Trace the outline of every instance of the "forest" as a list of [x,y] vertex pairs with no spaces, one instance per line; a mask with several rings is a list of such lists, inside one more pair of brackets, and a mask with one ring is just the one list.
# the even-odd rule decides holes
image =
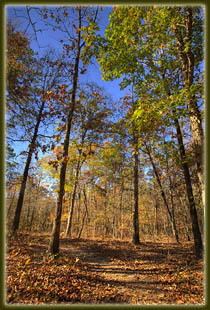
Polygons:
[[170,305],[183,304],[203,305],[205,301],[205,140],[204,130],[205,126],[205,6],[172,6],[166,5],[128,6],[47,6],[5,6],[5,122],[6,126],[5,157],[5,300],[5,304],[99,304]]

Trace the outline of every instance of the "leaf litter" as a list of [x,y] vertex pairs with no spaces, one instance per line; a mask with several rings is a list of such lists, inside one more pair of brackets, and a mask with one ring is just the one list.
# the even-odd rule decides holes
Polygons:
[[196,305],[204,304],[204,269],[202,260],[196,260],[192,250],[192,244],[188,243],[180,245],[174,244],[146,242],[136,246],[129,242],[108,240],[107,241],[61,238],[61,254],[55,257],[48,253],[49,236],[38,234],[19,233],[16,239],[9,237],[7,241],[6,264],[6,284],[7,288],[6,303],[11,304],[63,304],[67,303],[76,304],[161,304],[192,304]]

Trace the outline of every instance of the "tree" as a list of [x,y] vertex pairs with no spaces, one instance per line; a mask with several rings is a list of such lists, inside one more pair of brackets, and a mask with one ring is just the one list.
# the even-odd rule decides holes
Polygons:
[[[133,140],[132,146],[133,144],[134,169],[133,167],[134,181],[134,205],[133,224],[134,229],[133,232],[133,240],[134,244],[139,244],[140,240],[139,231],[139,181],[138,183],[139,177],[139,155],[138,138],[138,133],[135,122],[133,120],[131,123],[132,132]],[[136,104],[134,101],[133,94],[133,89],[132,91],[131,97],[132,103],[132,113],[134,113],[135,112]]]
[[155,177],[156,175],[157,182],[160,188],[161,194],[162,197],[168,213],[171,220],[173,226],[173,230],[176,240],[176,242],[179,242],[178,232],[176,228],[176,225],[174,213],[173,202],[170,210],[168,202],[166,196],[165,192],[162,185],[158,170],[155,164],[151,151],[151,147],[148,145],[146,145],[146,152],[148,155],[154,171]]
[[[23,204],[24,196],[28,175],[31,162],[33,154],[37,157],[39,144],[38,141],[38,133],[40,125],[43,120],[44,116],[49,115],[45,110],[49,93],[55,88],[60,78],[60,72],[59,74],[60,67],[56,62],[52,63],[49,55],[40,60],[39,66],[37,60],[36,77],[37,80],[32,81],[34,82],[33,88],[30,89],[30,105],[21,104],[21,113],[17,118],[14,114],[9,121],[10,127],[12,122],[11,119],[16,121],[21,120],[23,126],[28,121],[28,117],[32,117],[29,122],[30,126],[33,119],[32,128],[33,126],[33,133],[27,133],[27,139],[29,139],[28,151],[26,152],[27,156],[22,179],[20,191],[14,218],[13,225],[12,229],[14,234],[18,230],[20,219],[21,212]],[[8,100],[11,101],[10,97]]]
[[133,223],[133,243],[137,245],[140,241],[139,226],[139,142],[138,144],[139,137],[139,133],[134,119],[131,118],[136,109],[136,101],[134,97],[134,91],[132,86],[131,95],[127,94],[123,99],[124,109],[126,106],[127,112],[125,118],[121,120],[121,125],[123,125],[124,129],[120,126],[119,128],[121,131],[120,135],[126,139],[127,145],[132,153],[133,161],[133,184],[134,188],[133,192],[134,198]]
[[[181,72],[183,77],[183,66],[180,68],[180,60],[176,49],[178,41],[174,40],[173,25],[170,20],[173,11],[173,22],[178,23],[184,19],[185,14],[181,14],[187,12],[187,24],[185,28],[188,38],[185,48],[188,54],[188,59],[189,63],[186,65],[189,70],[188,75],[192,81],[193,70],[189,68],[192,63],[192,53],[189,52],[192,37],[196,35],[197,31],[201,24],[201,18],[195,26],[194,33],[192,36],[192,11],[195,17],[198,13],[199,9],[195,8],[191,10],[184,8],[180,9],[181,15],[178,8],[158,8],[154,6],[141,8],[127,7],[120,8],[116,7],[110,17],[110,23],[105,34],[107,40],[101,39],[101,45],[99,61],[103,72],[104,78],[111,80],[124,76],[123,82],[120,84],[124,87],[134,83],[137,97],[139,100],[148,102],[149,114],[145,113],[149,116],[151,112],[150,106],[153,105],[156,112],[154,115],[157,126],[160,119],[160,115],[165,113],[163,94],[167,93],[165,82],[167,81],[169,87],[173,94],[179,94],[179,100],[175,106],[180,108],[182,115],[186,115],[186,110],[198,120],[201,126],[198,115],[188,106],[186,107],[186,98],[192,91],[192,87],[188,84],[186,91],[186,84],[177,86],[173,81],[173,75],[176,82]],[[198,256],[201,248],[202,250],[201,240],[194,230],[195,249]],[[195,213],[191,212],[192,225],[197,226],[197,232],[199,229]],[[198,67],[202,60],[202,53],[198,52],[196,55],[197,59],[194,64]],[[200,91],[197,82],[193,89],[199,95]],[[196,207],[191,204],[191,211]],[[186,187],[188,182],[186,177]],[[172,106],[168,108],[173,110]],[[178,140],[179,145],[182,142]],[[176,136],[179,137],[178,131]]]
[[95,84],[91,83],[86,85],[85,89],[82,89],[79,95],[80,101],[77,105],[75,113],[75,122],[74,126],[77,128],[77,132],[78,138],[73,140],[73,143],[77,146],[78,156],[76,167],[74,184],[73,188],[71,206],[68,219],[66,231],[66,235],[70,235],[71,229],[72,218],[73,214],[75,197],[78,184],[79,180],[79,174],[83,165],[90,155],[91,156],[94,152],[91,147],[98,145],[104,138],[109,127],[108,117],[111,112],[110,108],[108,108],[108,96],[104,93],[102,89]]
[[32,64],[34,61],[34,55],[33,51],[30,47],[30,42],[26,35],[20,31],[16,30],[15,25],[12,24],[11,20],[8,20],[6,30],[7,31],[6,36],[7,40],[6,41],[7,50],[6,51],[6,78],[7,96],[14,100],[7,101],[7,108],[12,110],[15,106],[10,106],[10,103],[15,102],[16,105],[21,105],[21,102],[26,102],[30,95],[29,91],[34,73]]
[[[200,81],[198,79],[199,68],[202,64],[203,58],[203,49],[201,48],[203,40],[203,26],[202,11],[198,8],[187,7],[182,10],[181,8],[177,8],[177,14],[182,20],[181,26],[178,20],[174,20],[174,15],[173,13],[174,29],[180,59],[183,87],[186,91],[186,95],[187,107],[189,111],[189,116],[194,150],[197,166],[198,176],[202,190],[202,198],[205,206],[204,191],[203,162],[203,153],[204,135],[202,125],[202,120],[201,113],[199,109],[197,95],[194,89]],[[198,86],[202,88],[202,85]]]
[[70,44],[65,46],[68,56],[71,49],[75,54],[74,63],[72,73],[72,86],[71,95],[68,114],[66,120],[66,127],[65,136],[63,144],[63,153],[62,155],[63,159],[61,164],[59,182],[59,189],[57,203],[56,214],[53,229],[52,235],[49,248],[52,254],[59,254],[59,241],[61,220],[62,208],[64,192],[65,181],[66,175],[66,171],[68,159],[68,155],[70,136],[71,129],[73,116],[76,105],[76,96],[78,85],[79,70],[79,66],[82,48],[86,45],[82,41],[82,27],[84,27],[82,24],[83,20],[88,19],[90,24],[96,18],[97,14],[97,9],[95,12],[93,9],[93,16],[96,15],[91,21],[91,17],[88,17],[89,13],[86,8],[78,7],[76,9],[71,11],[77,15],[77,27],[73,23],[72,28],[75,32],[75,38],[67,32],[68,38]]
[[196,208],[193,192],[190,174],[188,165],[186,161],[186,155],[182,137],[180,126],[178,121],[176,117],[174,121],[177,133],[177,137],[179,145],[180,156],[181,158],[184,175],[186,184],[186,187],[189,204],[189,208],[191,217],[192,224],[192,228],[194,239],[195,251],[197,258],[201,258],[203,254],[203,247],[200,229],[199,227]]

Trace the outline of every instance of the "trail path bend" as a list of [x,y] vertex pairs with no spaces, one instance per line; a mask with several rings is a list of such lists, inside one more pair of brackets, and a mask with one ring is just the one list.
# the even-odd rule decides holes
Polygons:
[[176,289],[176,285],[174,281],[170,281],[173,276],[192,262],[188,254],[192,251],[187,247],[182,247],[176,243],[166,244],[156,243],[150,242],[142,243],[136,246],[131,243],[119,241],[81,240],[70,240],[63,238],[61,245],[61,250],[79,259],[87,264],[88,270],[102,278],[103,282],[117,287],[119,294],[125,294],[132,304],[176,304],[177,296],[173,294]]

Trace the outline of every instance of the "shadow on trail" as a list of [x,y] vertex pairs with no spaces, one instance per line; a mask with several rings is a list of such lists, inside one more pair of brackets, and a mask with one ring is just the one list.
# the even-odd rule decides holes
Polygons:
[[[147,243],[142,243],[136,246],[129,242],[115,241],[88,240],[80,239],[72,239],[65,238],[61,240],[61,244],[62,250],[67,254],[76,254],[80,258],[84,259],[84,261],[92,263],[96,263],[110,262],[113,260],[117,260],[125,263],[129,261],[141,260],[141,263],[148,263],[157,265],[157,264],[167,260],[169,264],[178,264],[177,258],[189,255],[189,247],[185,248],[180,245],[175,244],[161,244],[149,242]],[[169,258],[170,254],[172,256]]]
[[135,269],[129,268],[123,268],[123,266],[120,267],[112,266],[111,265],[107,267],[107,265],[103,264],[96,264],[92,265],[92,264],[88,266],[89,271],[101,273],[114,274],[129,275],[133,275],[137,277],[138,277],[141,275],[159,275],[168,274],[169,270],[165,268],[163,269],[159,268],[147,269],[141,269],[133,268]]
[[80,275],[79,277],[82,279],[86,280],[89,282],[93,281],[104,285],[105,284],[116,287],[125,289],[125,290],[129,289],[136,290],[136,289],[140,290],[149,291],[151,290],[153,295],[154,294],[159,293],[163,291],[163,287],[164,289],[165,294],[169,291],[166,287],[170,285],[171,284],[167,281],[161,281],[152,279],[148,280],[143,280],[136,278],[136,280],[129,280],[129,279],[125,277],[126,280],[121,280],[115,279],[105,278],[99,275],[96,279],[94,276],[94,280],[90,277],[87,275]]

